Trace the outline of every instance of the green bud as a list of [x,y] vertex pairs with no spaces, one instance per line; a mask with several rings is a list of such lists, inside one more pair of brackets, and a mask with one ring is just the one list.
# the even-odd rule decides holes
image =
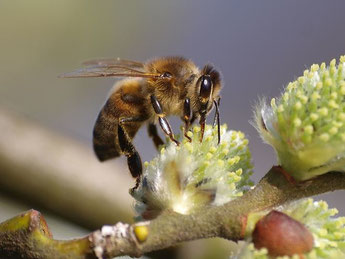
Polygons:
[[345,171],[345,147],[344,143],[345,131],[344,115],[345,107],[345,73],[344,64],[345,58],[341,57],[340,62],[337,66],[334,59],[327,68],[324,63],[320,66],[313,64],[310,69],[305,71],[303,76],[299,77],[296,81],[289,83],[279,98],[272,99],[271,106],[267,105],[265,101],[261,101],[256,110],[255,117],[255,121],[256,127],[264,141],[271,145],[276,151],[280,165],[292,176],[297,180],[306,180],[331,171]]
[[200,127],[196,126],[187,135],[192,138],[192,143],[185,138],[180,139],[181,143],[178,147],[169,140],[166,146],[162,148],[161,153],[150,162],[145,164],[144,172],[141,177],[140,185],[132,194],[136,201],[136,209],[139,215],[146,219],[152,218],[159,214],[162,210],[170,209],[182,214],[188,214],[201,207],[207,205],[220,205],[240,196],[249,189],[252,184],[249,178],[252,173],[251,155],[248,148],[248,141],[242,132],[236,131],[228,131],[226,125],[221,125],[221,141],[218,145],[217,131],[217,127],[212,127],[206,124],[204,137],[202,142],[200,142]]

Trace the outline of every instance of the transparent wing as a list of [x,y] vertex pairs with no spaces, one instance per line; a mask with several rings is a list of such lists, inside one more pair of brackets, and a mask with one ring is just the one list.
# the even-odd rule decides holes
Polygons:
[[117,58],[99,58],[101,59],[96,59],[90,60],[83,62],[83,65],[87,65],[87,66],[91,65],[95,65],[100,66],[100,65],[107,66],[116,65],[134,68],[139,69],[144,69],[144,63],[136,61],[129,60]]
[[[60,77],[67,78],[78,78],[101,77],[130,77],[153,78],[158,78],[162,76],[157,73],[149,73],[145,72],[143,67],[141,68],[133,68],[133,66],[123,64],[111,64],[109,59],[107,64],[105,61],[98,60],[98,61],[94,60],[87,63],[88,65],[87,67],[83,68],[67,73],[60,75]],[[128,62],[133,62],[131,61],[125,61]]]

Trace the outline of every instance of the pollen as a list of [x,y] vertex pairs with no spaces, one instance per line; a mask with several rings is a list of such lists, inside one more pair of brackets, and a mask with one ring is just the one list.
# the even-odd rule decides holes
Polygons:
[[220,159],[217,160],[217,164],[219,167],[223,167],[224,165],[224,161]]
[[239,182],[241,179],[241,177],[235,174],[232,176],[232,178],[234,183]]
[[239,176],[241,176],[243,172],[242,168],[241,168],[237,170],[236,171],[235,173]]
[[208,167],[210,164],[210,162],[208,161],[204,161],[203,164],[204,167]]
[[213,146],[213,147],[210,148],[209,151],[210,152],[213,154],[217,151],[217,148]]
[[314,77],[314,72],[309,72],[307,76],[310,80],[311,79]]
[[322,109],[321,107],[318,111],[321,116],[327,116],[328,114],[328,109],[324,107]]
[[302,103],[305,104],[308,102],[308,97],[304,95],[302,95],[299,97]]
[[313,72],[317,72],[319,69],[319,65],[317,64],[313,64],[311,67],[311,71]]
[[201,131],[199,130],[201,130],[199,126],[195,126],[193,129],[194,133],[197,133]]
[[343,123],[338,121],[332,121],[332,123],[335,127],[339,128],[343,126]]
[[313,131],[313,126],[311,125],[307,125],[304,129],[305,132],[310,135],[312,134],[314,130]]
[[140,243],[142,243],[147,240],[148,234],[149,234],[149,230],[147,226],[145,225],[138,225],[134,227],[134,233],[137,239]]
[[331,135],[335,135],[338,131],[338,128],[336,127],[332,127],[329,131],[329,132]]
[[328,106],[332,108],[337,109],[339,108],[339,106],[334,100],[330,100],[328,103]]
[[299,118],[295,118],[293,121],[293,123],[295,127],[299,127],[302,123],[302,122]]
[[323,228],[319,229],[318,233],[321,237],[325,237],[328,233],[327,229]]
[[213,140],[213,136],[212,135],[208,135],[210,136],[207,136],[205,140],[208,142],[212,141]]
[[190,153],[193,152],[193,146],[190,142],[186,142],[184,145],[184,146]]
[[339,113],[338,117],[341,121],[345,121],[345,113],[341,112],[342,113]]
[[229,152],[229,150],[227,149],[223,149],[225,150],[222,150],[221,154],[224,156],[226,156]]
[[319,116],[319,115],[315,113],[311,113],[310,116],[311,120],[314,121],[318,120]]
[[291,81],[287,86],[286,90],[287,89],[289,91],[291,91],[294,87],[294,85]]
[[287,92],[283,94],[283,99],[286,103],[289,99],[289,92],[288,94]]
[[297,101],[299,102],[296,102],[294,107],[295,107],[296,110],[300,110],[302,107],[302,106],[301,102]]
[[244,150],[242,149],[246,148],[246,145],[242,143],[242,144],[238,146],[239,151],[240,150]]
[[231,166],[237,163],[236,158],[236,157],[232,158],[231,158],[227,160],[228,165]]
[[281,113],[284,112],[284,108],[283,105],[280,104],[278,107],[277,111]]
[[340,56],[339,62],[340,61],[342,63],[344,63],[345,61],[345,55],[344,55]]
[[244,139],[245,136],[243,132],[238,132],[238,136],[241,140]]
[[340,92],[343,96],[344,94],[345,96],[345,83],[342,87],[341,85]]
[[298,77],[297,81],[301,84],[303,84],[305,82],[305,78],[303,76],[299,76],[301,77]]
[[318,92],[314,92],[311,96],[311,98],[313,101],[317,101],[316,100],[321,98],[320,94]]
[[210,160],[213,156],[212,153],[208,152],[206,155],[206,159]]
[[319,90],[323,87],[323,83],[321,82],[317,82],[316,85],[316,89]]
[[325,81],[325,85],[327,86],[331,86],[332,84],[332,79],[331,78],[327,78]]
[[272,98],[271,101],[271,106],[272,108],[276,108],[276,102],[275,98]]
[[324,133],[320,135],[320,139],[325,142],[327,142],[328,141],[330,137],[329,135],[330,134]]

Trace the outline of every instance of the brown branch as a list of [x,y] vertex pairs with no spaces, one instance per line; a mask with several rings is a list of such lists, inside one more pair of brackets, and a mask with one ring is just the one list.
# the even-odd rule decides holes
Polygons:
[[[312,180],[294,185],[288,182],[276,167],[273,167],[252,191],[251,190],[243,196],[228,203],[222,206],[214,207],[206,207],[190,215],[183,215],[168,211],[164,212],[155,219],[149,222],[142,222],[131,225],[119,223],[114,226],[105,226],[100,230],[91,233],[88,237],[88,244],[80,258],[86,258],[103,257],[110,258],[115,256],[124,255],[138,256],[151,251],[163,249],[184,241],[213,237],[220,237],[236,241],[243,238],[243,231],[248,213],[270,208],[295,200],[345,188],[345,174],[335,172],[326,174]],[[35,246],[31,245],[26,247],[24,252],[37,250]],[[77,245],[80,242],[85,243],[85,239],[70,241]],[[62,254],[49,254],[49,258],[58,258]],[[142,234],[136,230],[144,225]],[[3,248],[4,242],[0,241],[0,252]],[[75,249],[71,249],[71,254]],[[2,233],[0,224],[0,233]]]
[[128,194],[128,189],[134,184],[125,167],[121,167],[113,163],[101,163],[97,160],[90,147],[86,147],[67,137],[63,137],[32,122],[14,113],[0,109],[0,190],[16,195],[32,204],[48,209],[85,227],[93,229],[98,228],[105,223],[114,223],[122,220],[126,221],[131,219],[131,198]]

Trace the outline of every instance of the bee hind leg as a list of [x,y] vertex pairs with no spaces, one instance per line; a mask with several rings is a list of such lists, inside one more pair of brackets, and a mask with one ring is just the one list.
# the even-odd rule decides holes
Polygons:
[[123,154],[127,157],[127,161],[129,169],[131,174],[134,178],[138,178],[142,173],[142,164],[140,156],[138,152],[137,152],[128,135],[121,124],[119,124],[118,127],[118,138],[120,147]]
[[120,118],[118,126],[118,139],[120,148],[122,152],[127,158],[127,162],[129,170],[133,178],[136,178],[136,185],[130,191],[130,193],[134,193],[133,192],[139,185],[140,181],[140,177],[142,174],[142,162],[139,154],[132,143],[131,139],[127,133],[125,129],[124,124],[129,123],[146,121],[144,120],[148,119],[142,116],[135,116],[133,117],[128,117]]

